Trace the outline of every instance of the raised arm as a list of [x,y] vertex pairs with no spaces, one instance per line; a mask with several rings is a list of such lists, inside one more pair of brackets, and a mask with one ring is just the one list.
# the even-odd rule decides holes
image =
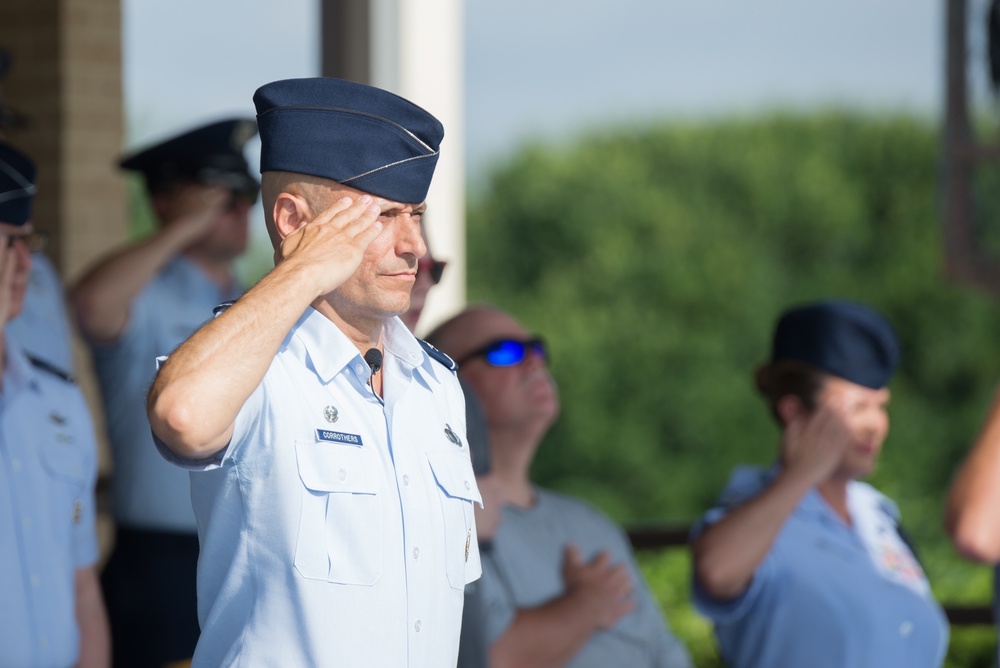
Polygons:
[[176,195],[159,228],[153,235],[137,243],[120,248],[96,263],[73,287],[70,294],[72,306],[82,334],[89,341],[103,343],[115,341],[121,336],[127,324],[132,303],[158,272],[185,249],[208,232],[227,197],[226,191],[219,187],[199,185],[187,185]]
[[993,563],[1000,561],[1000,469],[1000,392],[995,397],[981,432],[954,479],[948,496],[945,525],[958,551],[968,559]]
[[383,225],[377,220],[380,208],[365,194],[354,201],[345,197],[307,223],[293,219],[278,223],[295,229],[283,239],[278,265],[233,306],[206,325],[173,352],[158,372],[148,396],[147,409],[152,430],[169,448],[182,457],[207,458],[225,447],[232,437],[234,421],[242,405],[260,383],[283,339],[308,306],[321,296],[333,291],[351,276],[360,263],[366,248],[380,234]]
[[519,609],[509,627],[490,647],[490,665],[494,668],[543,668],[563,666],[579,652],[595,631],[612,627],[622,617],[633,609],[631,574],[626,564],[612,564],[608,552],[601,552],[589,562],[585,563],[576,547],[571,545],[566,548],[563,571],[566,590],[563,595],[539,607]]
[[752,499],[732,511],[697,537],[692,546],[695,577],[703,589],[714,598],[725,600],[736,598],[747,590],[756,571],[763,562],[783,526],[806,493],[831,475],[838,464],[849,440],[848,432],[836,408],[824,405],[810,415],[796,417],[786,426],[783,444],[783,466],[781,471],[766,489]]

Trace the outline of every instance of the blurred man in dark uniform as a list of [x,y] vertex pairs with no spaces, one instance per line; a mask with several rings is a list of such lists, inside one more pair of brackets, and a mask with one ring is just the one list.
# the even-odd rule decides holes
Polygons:
[[231,119],[200,127],[128,156],[120,162],[122,169],[142,174],[158,226],[153,235],[112,252],[89,269],[71,291],[79,329],[93,352],[114,459],[113,512],[117,524],[116,547],[102,578],[113,630],[116,666],[155,666],[191,658],[198,636],[195,583],[198,544],[188,474],[164,462],[154,449],[144,406],[145,395],[155,373],[154,358],[169,353],[211,317],[214,306],[238,297],[243,290],[232,274],[232,264],[245,250],[248,239],[248,213],[259,192],[259,182],[250,175],[243,152],[246,142],[257,133],[253,119]]

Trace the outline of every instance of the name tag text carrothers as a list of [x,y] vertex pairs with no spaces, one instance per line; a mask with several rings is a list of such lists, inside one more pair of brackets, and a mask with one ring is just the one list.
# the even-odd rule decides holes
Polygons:
[[340,443],[357,446],[363,446],[363,442],[360,435],[321,429],[316,429],[317,441]]

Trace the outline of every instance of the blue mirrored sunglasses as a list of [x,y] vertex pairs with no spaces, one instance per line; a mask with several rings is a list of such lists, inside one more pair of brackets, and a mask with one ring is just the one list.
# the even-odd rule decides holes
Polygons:
[[517,365],[524,361],[529,350],[540,356],[544,360],[548,359],[546,346],[543,340],[537,336],[527,340],[505,339],[496,340],[480,349],[470,353],[457,362],[460,365],[477,357],[484,357],[485,361],[492,366],[499,367],[508,367]]

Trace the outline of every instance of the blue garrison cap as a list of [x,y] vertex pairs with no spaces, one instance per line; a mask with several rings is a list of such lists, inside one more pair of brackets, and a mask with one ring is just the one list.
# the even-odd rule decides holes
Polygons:
[[125,170],[138,172],[144,175],[150,190],[156,190],[159,185],[179,181],[192,181],[212,185],[222,185],[238,192],[256,195],[259,189],[259,181],[249,173],[249,167],[244,155],[244,148],[248,140],[258,133],[255,121],[249,118],[237,118],[216,122],[193,129],[125,157],[120,161],[119,166]]
[[36,190],[35,182],[36,170],[34,162],[26,155],[7,143],[0,142],[0,223],[18,226],[26,224],[31,218],[33,200]]
[[774,336],[771,361],[792,360],[803,362],[851,382],[874,389],[885,387],[898,366],[900,356],[899,343],[893,327],[882,314],[863,304],[839,300],[828,300],[796,307],[786,311],[779,320]]
[[253,97],[262,141],[261,172],[286,171],[325,178],[370,194],[403,203],[419,203],[425,200],[439,155],[439,146],[444,133],[442,124],[425,110],[398,96],[378,88],[334,78],[308,78],[277,81],[261,86]]

